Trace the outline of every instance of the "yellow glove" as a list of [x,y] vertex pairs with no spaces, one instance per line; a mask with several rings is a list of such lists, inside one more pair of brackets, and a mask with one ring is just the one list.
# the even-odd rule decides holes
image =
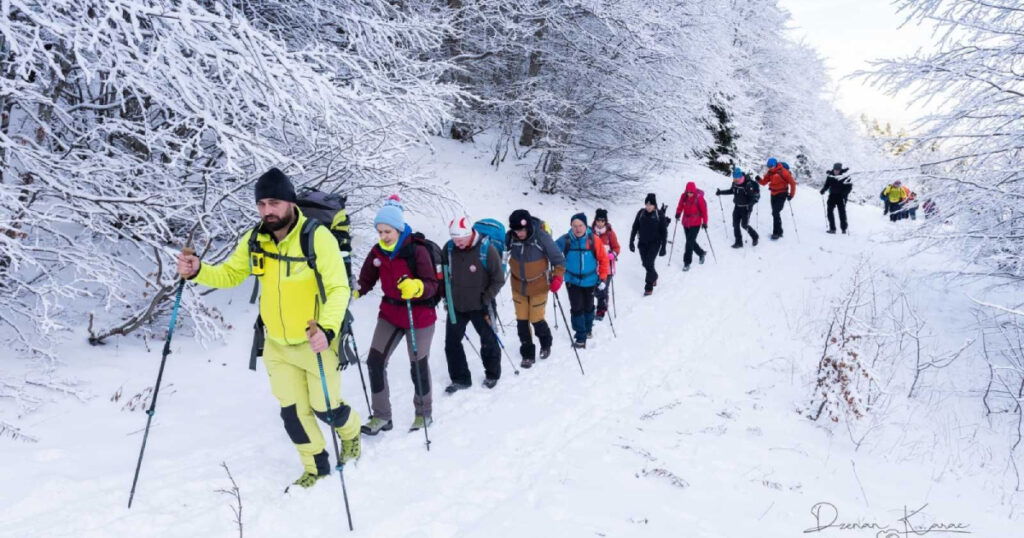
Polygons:
[[401,293],[402,300],[409,300],[419,298],[423,295],[424,287],[422,280],[411,278],[406,278],[398,282],[397,286]]
[[361,296],[359,290],[353,290],[351,295],[353,300],[359,299]]

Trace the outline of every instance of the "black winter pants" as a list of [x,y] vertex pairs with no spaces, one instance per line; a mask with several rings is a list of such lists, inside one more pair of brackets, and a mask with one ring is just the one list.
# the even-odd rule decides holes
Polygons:
[[472,324],[480,339],[480,353],[484,368],[486,379],[499,379],[501,372],[500,348],[497,337],[488,321],[486,309],[468,312],[456,312],[454,325],[446,315],[445,353],[451,382],[469,385],[472,384],[463,342],[468,324]]
[[783,232],[782,219],[781,214],[787,201],[787,194],[786,192],[771,195],[771,204],[773,223],[773,235],[782,236]]
[[756,231],[749,224],[749,217],[753,206],[741,205],[735,205],[732,214],[732,224],[734,232],[735,243],[742,245],[743,243],[741,229],[745,229],[753,240],[759,237]]
[[645,283],[645,291],[652,291],[655,283],[658,278],[658,274],[655,268],[655,261],[659,254],[661,246],[657,243],[639,243],[638,248],[644,269],[646,270]]
[[685,250],[683,260],[685,265],[687,266],[691,264],[694,252],[696,252],[698,256],[703,256],[707,253],[698,245],[697,240],[702,226],[698,226],[684,227],[685,243]]
[[836,229],[834,214],[834,211],[837,210],[839,215],[840,225],[841,230],[844,231],[848,228],[846,209],[846,197],[834,197],[830,195],[827,202],[827,216],[829,228],[833,233]]

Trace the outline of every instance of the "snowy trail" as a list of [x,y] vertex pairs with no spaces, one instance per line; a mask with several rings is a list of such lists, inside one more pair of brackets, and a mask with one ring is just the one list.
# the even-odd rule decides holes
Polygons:
[[[39,445],[8,444],[0,482],[19,485],[0,492],[0,536],[230,536],[236,533],[225,496],[214,491],[228,484],[219,462],[227,461],[243,493],[245,536],[691,536],[695,537],[798,536],[813,523],[808,511],[820,500],[837,505],[844,520],[894,520],[902,506],[929,503],[935,519],[969,519],[977,536],[1005,536],[1010,522],[987,510],[973,482],[932,480],[934,471],[853,453],[847,438],[831,436],[795,412],[810,394],[803,384],[821,352],[801,337],[859,256],[901,248],[871,241],[887,229],[876,208],[851,207],[852,236],[826,236],[817,194],[805,187],[795,201],[801,236],[799,243],[787,214],[785,240],[767,241],[770,216],[765,202],[758,229],[764,240],[757,248],[728,249],[712,192],[727,181],[702,169],[693,172],[708,195],[711,237],[718,258],[682,274],[682,231],[671,268],[659,257],[660,280],[654,296],[642,298],[642,271],[638,257],[627,252],[629,226],[639,202],[614,206],[611,214],[625,251],[618,266],[616,340],[605,322],[596,323],[593,344],[581,354],[586,375],[581,376],[560,318],[552,357],[515,377],[503,356],[501,383],[492,392],[481,387],[482,367],[468,348],[475,387],[447,397],[442,329],[434,337],[431,360],[435,398],[431,452],[424,450],[422,434],[405,432],[411,420],[411,385],[402,355],[393,356],[390,373],[396,429],[364,441],[362,460],[345,470],[356,533],[346,531],[337,478],[325,480],[309,491],[280,492],[298,470],[294,452],[283,432],[262,371],[251,375],[240,365],[250,337],[244,321],[224,346],[205,351],[186,339],[176,343],[167,374],[174,387],[161,400],[134,510],[124,509],[144,415],[120,412],[103,392],[129,378],[132,389],[151,383],[154,356],[128,345],[94,361],[80,374],[95,381],[100,397],[85,405],[42,412],[36,428],[48,434]],[[553,198],[532,196],[522,202],[496,201],[492,213],[501,216],[518,205],[536,209],[560,232],[575,208],[551,210]],[[377,300],[369,296],[356,304],[361,351],[365,354]],[[361,415],[366,413],[355,368],[343,375],[343,395]],[[651,188],[672,208],[684,183],[666,176]],[[489,190],[469,183],[465,199],[480,200]],[[519,367],[514,327],[503,338]],[[512,319],[508,291],[503,291],[501,308],[506,324]],[[227,309],[247,321],[253,309],[244,304]],[[229,295],[242,304],[249,289],[239,289]],[[437,223],[423,221],[438,238]]]

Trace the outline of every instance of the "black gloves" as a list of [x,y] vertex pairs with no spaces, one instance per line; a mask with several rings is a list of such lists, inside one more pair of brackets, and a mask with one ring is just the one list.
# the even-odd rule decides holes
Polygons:
[[706,223],[704,225],[703,223],[701,227],[705,230],[707,230],[708,226]]
[[635,252],[635,244],[631,242],[629,245],[629,248],[630,252]]
[[663,257],[667,255],[667,253],[665,245],[663,244],[659,253],[659,256]]

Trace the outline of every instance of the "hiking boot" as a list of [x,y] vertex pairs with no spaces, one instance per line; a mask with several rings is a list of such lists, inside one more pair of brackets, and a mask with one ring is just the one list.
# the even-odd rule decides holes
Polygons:
[[645,290],[643,294],[645,296],[649,296],[653,294],[653,290]]
[[[542,360],[547,359],[550,355],[551,351],[551,347],[541,347],[539,355]],[[531,359],[531,364],[533,363]]]
[[574,341],[573,346],[574,347],[578,349],[585,349],[586,347],[586,341]]
[[592,339],[593,337],[592,331],[590,332],[588,332],[586,336],[586,339]]
[[376,435],[381,431],[390,431],[393,427],[392,420],[385,420],[375,417],[371,417],[369,421],[361,427],[362,434],[369,435]]
[[686,266],[685,264],[682,270],[685,272],[690,270],[690,265],[687,264]]
[[325,474],[320,475],[308,472],[304,472],[301,476],[292,483],[292,485],[296,485],[305,488],[309,488],[313,486],[318,480],[329,475]]
[[353,438],[348,440],[342,439],[341,442],[341,453],[340,451],[341,464],[346,464],[353,461],[358,460],[361,454],[361,437],[358,435]]
[[733,244],[730,247],[736,249],[744,247],[742,242],[737,242]]
[[705,262],[705,258],[706,254],[700,254],[699,257],[699,264],[704,264]]
[[447,394],[452,394],[460,390],[468,389],[472,385],[454,382],[444,389]]
[[847,234],[847,230],[846,229],[842,229],[842,234]]
[[652,287],[656,287],[658,283],[658,281],[656,280],[652,283]]
[[[832,234],[836,234],[836,230],[834,229],[830,229],[825,233]],[[845,234],[845,231],[844,232]]]
[[595,321],[603,321],[604,318],[606,314],[606,311],[600,310],[596,312],[595,317]]
[[782,236],[779,234],[772,234],[770,238],[772,241],[777,240]]
[[498,379],[491,378],[487,378],[483,381],[482,385],[487,388],[492,389],[497,385]]
[[417,431],[432,424],[432,417],[425,417],[417,415],[414,420],[409,430],[411,432]]
[[531,368],[535,361],[532,359],[524,358],[521,362],[521,367],[525,369],[527,369]]
[[752,238],[752,246],[757,246],[758,244],[759,237],[756,236]]

